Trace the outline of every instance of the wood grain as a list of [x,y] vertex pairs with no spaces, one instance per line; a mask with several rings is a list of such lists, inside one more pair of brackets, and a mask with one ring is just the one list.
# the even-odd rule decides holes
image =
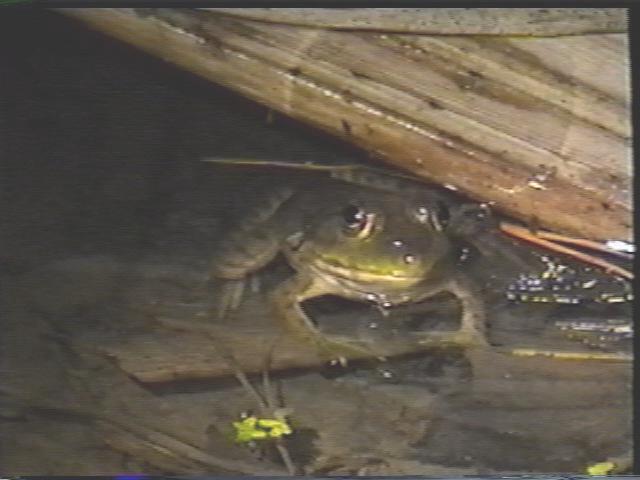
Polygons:
[[210,11],[174,9],[64,9],[66,13],[90,25],[285,114],[350,141],[394,165],[435,183],[454,187],[477,201],[493,202],[497,210],[548,229],[598,240],[632,238],[629,60],[626,34],[603,34],[544,38],[410,35],[373,32],[350,32],[292,26],[238,19]]

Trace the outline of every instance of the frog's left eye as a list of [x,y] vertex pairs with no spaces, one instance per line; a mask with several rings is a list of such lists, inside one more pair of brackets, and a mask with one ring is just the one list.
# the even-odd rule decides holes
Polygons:
[[360,207],[353,205],[349,205],[342,210],[341,214],[346,226],[346,231],[360,239],[368,238],[371,235],[374,223],[375,214],[366,212]]
[[421,206],[417,207],[414,212],[414,216],[419,223],[431,226],[434,230],[441,231],[446,227],[449,219],[449,210],[443,202],[436,202],[432,207]]

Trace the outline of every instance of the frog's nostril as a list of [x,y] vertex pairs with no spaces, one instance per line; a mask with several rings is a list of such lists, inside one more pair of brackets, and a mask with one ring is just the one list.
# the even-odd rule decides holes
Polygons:
[[416,261],[416,257],[414,255],[410,254],[405,254],[403,258],[405,262],[405,263],[410,264],[414,263]]

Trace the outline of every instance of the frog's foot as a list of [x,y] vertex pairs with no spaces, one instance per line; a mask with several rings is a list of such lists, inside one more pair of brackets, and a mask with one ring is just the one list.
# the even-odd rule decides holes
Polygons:
[[349,359],[378,358],[382,356],[361,342],[357,342],[351,339],[333,336],[324,336],[318,331],[314,339],[314,343],[319,356],[324,361],[333,364],[338,363],[343,366],[347,365]]
[[242,299],[245,287],[245,279],[239,280],[224,280],[219,289],[217,302],[212,309],[212,316],[217,320],[225,318],[230,312],[237,309]]
[[333,292],[325,284],[304,276],[298,276],[290,279],[283,284],[273,293],[272,300],[280,321],[286,330],[308,344],[314,345],[319,356],[323,360],[334,363],[338,362],[344,365],[347,359],[381,357],[375,351],[367,346],[366,342],[351,338],[325,334],[319,329],[317,324],[304,310],[300,305],[306,300],[328,294]]
[[485,312],[484,305],[479,294],[470,282],[462,278],[454,278],[443,287],[443,291],[447,291],[453,294],[461,303],[462,313],[460,328],[456,331],[430,332],[423,334],[418,343],[424,345],[444,346],[449,345],[465,347],[485,347],[489,346],[486,334],[485,317]]

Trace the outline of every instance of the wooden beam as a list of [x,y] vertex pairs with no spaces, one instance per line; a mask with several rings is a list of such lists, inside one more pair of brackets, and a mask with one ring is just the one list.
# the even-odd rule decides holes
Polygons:
[[373,32],[350,32],[250,21],[211,11],[181,9],[62,9],[64,13],[79,19],[88,25],[116,37],[289,116],[346,139],[394,165],[427,180],[457,189],[478,201],[493,202],[497,210],[548,229],[598,240],[632,238],[629,58],[626,34],[608,34],[538,38],[410,35]]

